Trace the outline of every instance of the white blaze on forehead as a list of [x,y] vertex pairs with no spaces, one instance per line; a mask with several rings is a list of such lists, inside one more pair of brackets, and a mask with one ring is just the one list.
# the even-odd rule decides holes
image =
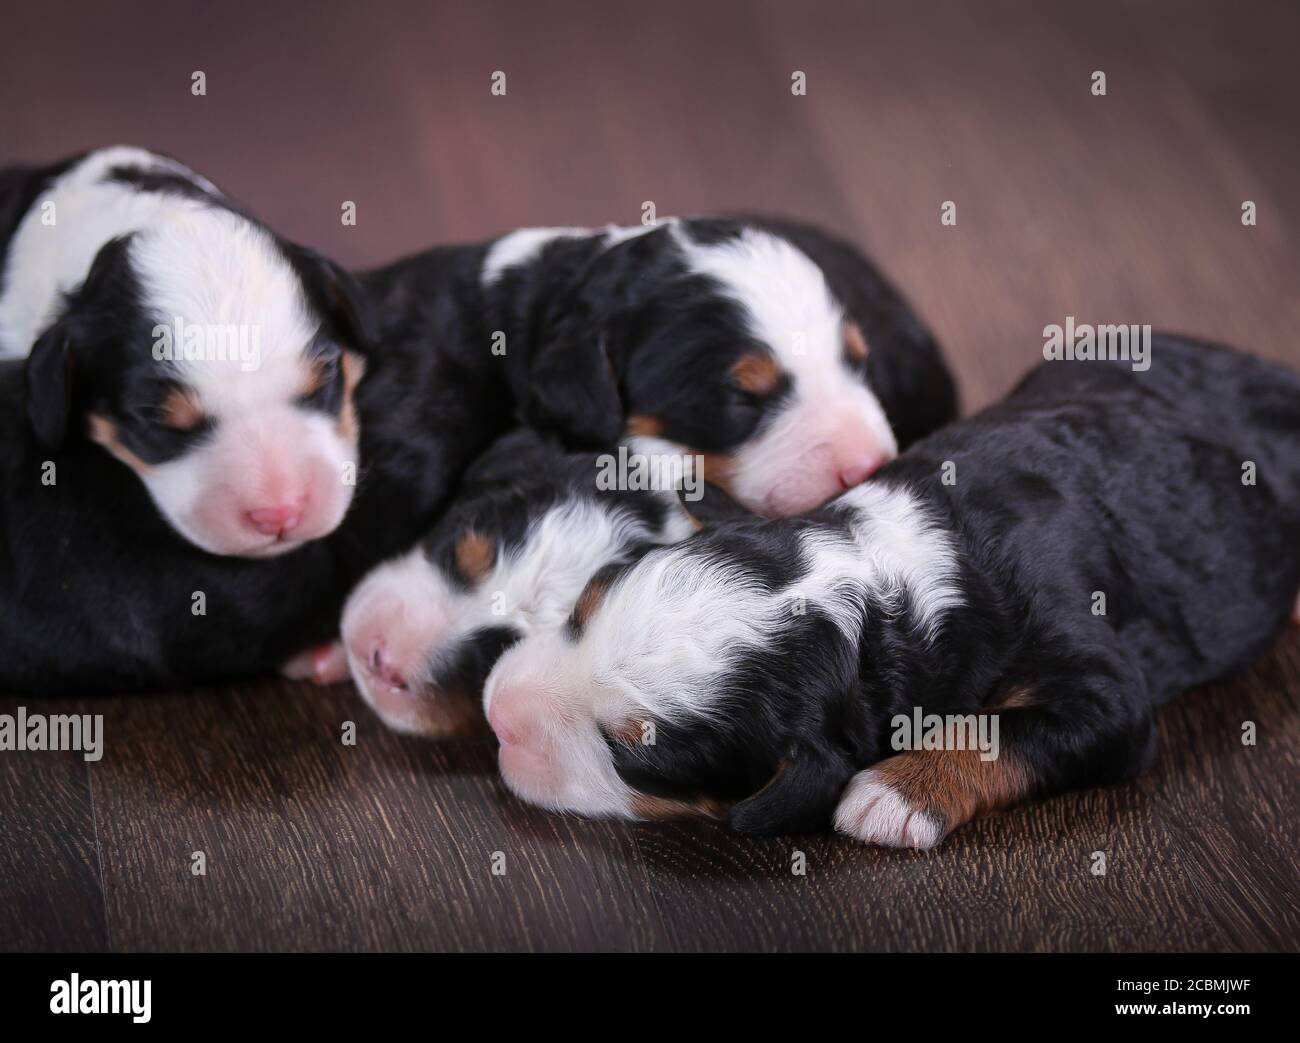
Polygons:
[[[267,231],[228,211],[195,204],[174,210],[137,235],[130,247],[131,262],[142,289],[142,305],[155,323],[169,328],[173,340],[182,379],[195,388],[206,411],[215,414],[250,411],[269,403],[289,403],[299,396],[304,377],[303,352],[318,331],[319,321],[311,313],[296,272]],[[208,349],[195,358],[183,350],[186,331],[202,336]]]
[[782,367],[797,380],[841,380],[846,374],[843,359],[843,308],[835,299],[819,266],[786,239],[748,226],[736,236],[703,245],[692,240],[686,230],[678,229],[676,237],[691,271],[712,278],[723,292],[742,307],[752,336],[768,345]]
[[[99,250],[112,239],[145,229],[169,213],[190,210],[202,204],[172,192],[143,192],[128,183],[104,180],[115,168],[124,167],[179,175],[214,195],[219,195],[215,186],[177,162],[133,147],[115,147],[94,151],[51,183],[33,204],[10,240],[0,296],[0,356],[26,356],[36,338],[55,320],[63,296],[82,282]],[[54,218],[51,225],[44,220],[47,211]]]

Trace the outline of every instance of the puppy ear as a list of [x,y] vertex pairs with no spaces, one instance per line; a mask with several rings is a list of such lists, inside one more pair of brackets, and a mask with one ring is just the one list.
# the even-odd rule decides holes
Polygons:
[[57,451],[66,439],[72,405],[74,355],[71,336],[64,323],[56,323],[36,341],[25,363],[24,373],[27,397],[27,417],[39,445],[49,451]]
[[573,446],[603,450],[613,445],[624,431],[625,417],[616,373],[603,334],[584,318],[572,316],[559,325],[538,353],[530,369],[523,405],[524,418],[533,426],[555,431]]
[[722,523],[753,518],[757,516],[739,503],[720,487],[710,482],[701,482],[698,488],[699,499],[690,499],[692,491],[683,484],[678,490],[678,497],[683,509],[698,529],[706,528]]
[[762,835],[809,832],[824,829],[832,820],[833,814],[852,772],[848,766],[812,750],[800,750],[781,762],[771,780],[755,794],[735,805],[729,813],[729,826],[737,832]]
[[377,311],[373,302],[354,277],[338,264],[314,250],[286,242],[284,250],[302,283],[309,301],[348,342],[348,346],[364,355],[377,345],[380,338]]

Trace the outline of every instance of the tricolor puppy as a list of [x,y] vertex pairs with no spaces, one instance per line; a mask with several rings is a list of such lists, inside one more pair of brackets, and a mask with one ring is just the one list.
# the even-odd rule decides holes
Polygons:
[[344,610],[342,634],[351,673],[362,695],[388,725],[402,731],[441,737],[483,729],[480,691],[490,669],[505,648],[524,637],[562,627],[589,579],[601,569],[633,561],[653,545],[677,541],[695,530],[673,492],[601,490],[597,486],[598,460],[594,454],[565,452],[532,431],[520,430],[504,437],[472,467],[448,512],[416,548],[374,570],[356,589]]
[[534,427],[558,432],[579,447],[604,447],[627,435],[646,453],[702,454],[708,478],[752,510],[775,517],[805,511],[863,480],[906,445],[951,419],[955,410],[954,388],[935,342],[900,296],[855,248],[806,226],[764,219],[683,219],[640,228],[520,230],[489,245],[482,276],[491,313],[500,324],[512,386],[524,419]]
[[70,440],[89,438],[136,474],[173,529],[213,554],[261,557],[281,554],[334,531],[349,507],[355,483],[358,432],[351,395],[362,370],[362,356],[372,337],[353,280],[322,257],[282,240],[242,213],[209,182],[175,161],[132,147],[101,149],[51,167],[0,172],[0,357],[27,357],[28,418],[40,444],[53,460]]
[[[99,157],[104,176],[83,170],[88,196],[109,205],[120,187],[143,213],[164,215],[98,248],[91,275],[46,317],[29,320],[69,335],[66,343],[43,337],[31,357],[0,361],[0,691],[61,693],[168,689],[264,675],[335,636],[348,591],[373,567],[411,547],[442,513],[468,465],[511,425],[511,410],[478,289],[483,247],[438,249],[360,276],[361,295],[329,264],[279,241],[164,162],[130,149]],[[228,360],[154,360],[148,326],[140,355],[129,331],[144,321],[167,325],[167,311],[180,313],[188,330],[193,315],[253,315],[261,323],[260,366],[248,371]],[[41,176],[6,174],[6,235],[30,212],[42,213]],[[80,191],[62,195],[51,232],[86,227]],[[267,556],[212,555],[187,538],[158,508],[160,501],[207,545]],[[348,355],[369,335],[373,307],[378,331],[359,384]],[[139,459],[156,488],[106,454],[104,442]],[[296,526],[280,511],[245,518],[249,511],[286,505],[308,499]],[[352,492],[343,521],[322,539],[304,539],[340,512]],[[10,249],[1,285],[10,290],[18,276]],[[217,505],[212,513],[184,508],[190,495]],[[355,484],[335,484],[356,452]],[[53,452],[55,419],[66,420],[66,438]],[[174,266],[156,249],[175,246]]]
[[[784,521],[743,520],[717,526],[592,582],[567,629],[526,639],[502,655],[485,688],[486,715],[501,742],[500,767],[506,784],[521,797],[549,808],[632,818],[725,808],[733,829],[772,834],[834,827],[865,843],[928,848],[974,816],[1021,800],[1128,778],[1153,755],[1152,708],[1186,689],[1242,670],[1266,649],[1291,616],[1300,584],[1300,377],[1229,349],[1157,336],[1147,372],[1105,361],[1044,362],[1006,401],[932,436],[816,514]],[[945,749],[905,737],[917,709],[961,721],[996,715],[999,739],[991,757],[957,738]]]

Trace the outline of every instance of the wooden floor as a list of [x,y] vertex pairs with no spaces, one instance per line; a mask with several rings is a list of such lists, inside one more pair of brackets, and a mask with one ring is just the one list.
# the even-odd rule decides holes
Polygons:
[[[1228,341],[1300,367],[1300,66],[1300,7],[1279,3],[927,4],[353,4],[194,5],[9,5],[0,39],[1,162],[44,159],[124,140],[172,152],[204,171],[284,232],[362,266],[442,240],[480,238],[515,225],[637,222],[646,200],[661,214],[757,209],[813,218],[868,245],[946,344],[969,408],[998,397],[1039,355],[1048,322],[1144,322]],[[495,776],[491,744],[429,744],[386,733],[347,686],[322,691],[274,681],[233,689],[41,704],[39,710],[105,713],[106,755],[90,766],[73,754],[0,753],[0,949],[672,949],[1243,950],[1300,948],[1300,637],[1293,630],[1247,679],[1184,697],[1161,714],[1163,756],[1140,782],[1012,811],[964,829],[931,855],[870,850],[828,836],[745,841],[707,824],[618,826],[544,815],[512,801]],[[1258,226],[1241,225],[1242,201],[1256,202]],[[1107,96],[1090,94],[1093,70],[1107,73]],[[807,73],[807,96],[791,96],[793,71]],[[357,203],[357,226],[340,224],[343,201]],[[206,72],[207,96],[190,94],[193,71]],[[941,227],[940,206],[956,203],[957,226]],[[506,97],[488,91],[495,70],[506,72]],[[1242,745],[1243,721],[1256,723],[1258,745]],[[206,853],[207,876],[191,874],[193,852]],[[339,741],[347,720],[357,721],[357,745]],[[0,698],[7,714],[33,699]]]

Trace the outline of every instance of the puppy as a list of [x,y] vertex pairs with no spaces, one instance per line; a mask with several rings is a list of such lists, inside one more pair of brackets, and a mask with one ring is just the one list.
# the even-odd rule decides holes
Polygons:
[[523,420],[536,428],[558,432],[573,446],[603,448],[626,436],[641,453],[704,455],[707,477],[752,510],[777,517],[807,510],[861,481],[911,442],[954,417],[955,392],[937,345],[893,287],[853,247],[809,227],[766,219],[685,219],[638,228],[520,230],[489,245],[481,274],[487,300],[503,337],[507,372]]
[[[68,370],[47,369],[55,355],[39,351],[29,358],[0,362],[0,690],[29,693],[85,693],[175,688],[263,675],[301,661],[303,652],[335,637],[346,595],[369,569],[408,548],[433,525],[469,464],[509,427],[511,410],[477,289],[483,247],[441,249],[358,276],[359,292],[320,293],[323,329],[374,329],[360,381],[342,360],[293,412],[337,425],[354,413],[360,455],[350,509],[332,533],[269,557],[216,556],[201,549],[170,525],[133,471],[106,457],[103,445],[84,435],[94,416],[130,412],[133,361],[120,361],[117,375],[95,353],[71,352]],[[65,440],[56,454],[47,448],[50,411],[36,400],[62,378],[68,390]],[[259,453],[236,445],[232,463],[256,471]],[[122,433],[154,419],[141,398],[141,416],[112,424]],[[259,405],[269,417],[279,410],[272,381]],[[102,292],[95,275],[78,295]],[[175,458],[184,461],[206,435],[194,431],[195,444]],[[232,395],[254,390],[234,376]],[[272,274],[255,265],[250,272],[272,284]],[[118,357],[111,345],[102,345],[106,359]]]
[[[932,436],[821,511],[796,519],[722,524],[591,583],[566,629],[525,639],[504,654],[485,685],[485,712],[501,743],[500,772],[516,795],[549,808],[640,818],[694,811],[725,813],[736,831],[775,834],[834,827],[864,843],[929,848],[974,816],[1028,798],[1125,779],[1144,766],[1153,753],[1152,708],[1187,688],[1240,671],[1264,651],[1286,623],[1300,589],[1300,377],[1222,348],[1161,335],[1153,340],[1150,370],[1135,373],[1126,362],[1045,362],[1004,402]],[[918,711],[999,728],[995,750],[907,738]]]
[[357,463],[357,425],[352,395],[363,368],[362,355],[372,340],[352,279],[329,261],[279,238],[241,212],[207,180],[174,161],[131,147],[106,148],[48,167],[0,172],[0,358],[28,357],[26,411],[41,449],[54,461],[69,442],[88,438],[136,475],[169,525],[195,545],[213,554],[265,557],[283,554],[335,530],[351,503]]
[[343,615],[342,634],[351,673],[362,695],[388,725],[398,730],[434,736],[465,734],[482,728],[481,689],[490,669],[503,650],[525,636],[562,627],[588,580],[601,569],[634,560],[652,545],[677,541],[695,530],[672,490],[637,492],[598,489],[599,459],[595,454],[567,453],[534,432],[519,430],[504,437],[470,469],[452,506],[415,549],[373,570],[350,597]]

